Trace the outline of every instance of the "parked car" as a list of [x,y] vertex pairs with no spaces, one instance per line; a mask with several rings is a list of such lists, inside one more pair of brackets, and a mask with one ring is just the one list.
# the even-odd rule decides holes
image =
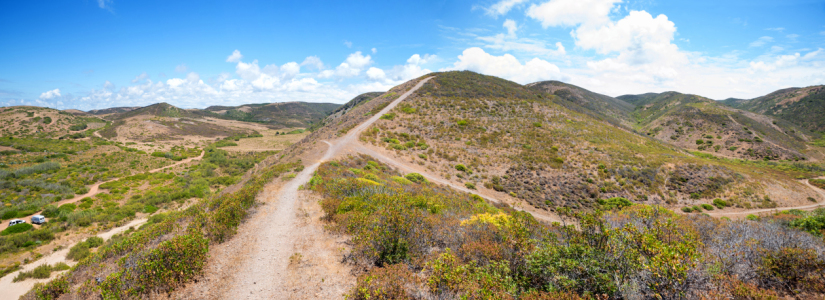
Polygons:
[[31,223],[34,224],[42,224],[46,222],[46,218],[42,215],[36,215],[31,217]]
[[9,227],[12,226],[19,224],[26,223],[24,220],[16,219],[14,219],[9,222]]

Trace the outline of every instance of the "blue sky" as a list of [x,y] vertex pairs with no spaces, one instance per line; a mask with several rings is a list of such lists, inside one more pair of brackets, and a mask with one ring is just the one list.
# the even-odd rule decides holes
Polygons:
[[85,110],[118,106],[141,106],[163,101],[186,108],[251,103],[297,101],[342,103],[363,92],[380,91],[431,71],[471,70],[512,80],[523,84],[544,80],[561,80],[610,96],[673,90],[720,99],[729,97],[752,98],[786,87],[825,84],[825,1],[705,1],[537,0],[459,1],[183,1],[57,0],[47,2],[3,1],[0,10],[0,105],[34,105]]

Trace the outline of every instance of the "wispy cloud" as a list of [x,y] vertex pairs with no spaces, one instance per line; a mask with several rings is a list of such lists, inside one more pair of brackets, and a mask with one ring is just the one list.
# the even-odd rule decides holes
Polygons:
[[114,13],[113,7],[112,6],[113,0],[97,0],[97,1],[99,8],[104,9],[112,13]]
[[772,42],[774,39],[772,37],[768,36],[763,36],[754,41],[749,44],[749,47],[760,47],[766,45],[766,44]]
[[502,0],[494,4],[489,7],[481,7],[475,6],[474,8],[480,8],[485,10],[486,14],[495,17],[501,16],[506,14],[515,7],[523,3],[527,2],[527,0]]
[[765,30],[781,32],[782,32],[786,29],[783,27],[776,27],[774,28],[766,28]]

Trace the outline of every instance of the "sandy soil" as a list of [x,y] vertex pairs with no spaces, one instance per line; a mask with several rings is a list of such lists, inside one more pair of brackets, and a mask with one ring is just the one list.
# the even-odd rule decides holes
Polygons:
[[[47,279],[29,279],[19,282],[13,282],[13,279],[21,272],[30,271],[39,266],[45,264],[53,265],[60,262],[63,262],[73,267],[77,262],[66,260],[66,256],[71,248],[67,247],[66,248],[52,253],[34,262],[24,266],[19,270],[0,278],[0,291],[2,291],[0,298],[5,299],[17,299],[21,296],[26,293],[37,283],[46,282],[67,271],[52,272],[51,277]],[[116,234],[122,233],[132,227],[136,227],[141,225],[147,221],[147,219],[136,219],[125,225],[118,227],[106,232],[98,234],[97,236],[107,240]]]
[[221,150],[232,151],[254,151],[258,152],[263,151],[269,151],[282,150],[309,135],[309,132],[306,132],[298,134],[288,134],[286,135],[276,134],[276,132],[288,132],[298,128],[290,128],[292,129],[274,130],[267,129],[265,130],[257,130],[264,136],[257,138],[245,138],[235,142],[239,146],[222,147]]

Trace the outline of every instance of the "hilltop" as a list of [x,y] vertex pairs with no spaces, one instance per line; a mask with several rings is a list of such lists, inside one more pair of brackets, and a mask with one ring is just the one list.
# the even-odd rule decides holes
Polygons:
[[545,81],[528,84],[526,87],[543,92],[555,95],[558,104],[562,105],[569,109],[582,113],[589,114],[601,120],[628,128],[632,126],[633,122],[631,122],[630,113],[634,110],[635,106],[620,99],[592,92],[583,88],[574,85],[556,81]]
[[309,127],[314,123],[318,122],[341,106],[340,104],[324,103],[285,102],[283,103],[249,104],[238,106],[211,106],[201,111],[196,112],[200,115],[247,122],[256,122],[266,124],[274,128]]
[[803,129],[789,122],[771,117],[731,108],[705,97],[673,92],[618,96],[618,98],[637,106],[631,114],[634,121],[634,127],[637,131],[665,142],[687,149],[728,157],[757,160],[791,160],[822,159],[822,154],[809,148],[806,143],[810,138]]
[[825,132],[825,86],[819,85],[802,88],[791,88],[779,90],[764,96],[748,100],[740,99],[728,99],[721,102],[732,107],[782,119],[792,123],[807,130]]
[[16,106],[0,108],[0,122],[3,126],[0,135],[7,136],[33,136],[47,138],[79,138],[86,137],[90,130],[98,129],[106,125],[106,121],[94,116],[90,116],[85,114],[80,114],[48,108],[31,106]]

